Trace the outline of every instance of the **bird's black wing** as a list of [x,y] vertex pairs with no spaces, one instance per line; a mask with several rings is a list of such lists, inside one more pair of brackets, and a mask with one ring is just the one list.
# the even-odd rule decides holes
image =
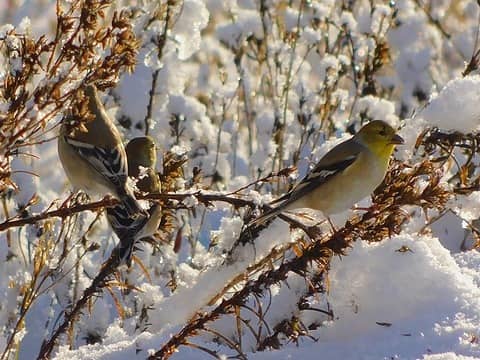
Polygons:
[[270,205],[280,204],[279,207],[284,207],[292,203],[306,195],[336,175],[342,172],[351,165],[355,161],[362,150],[364,150],[363,146],[351,140],[347,140],[347,141],[338,145],[329,151],[309,173],[286,194],[270,203]]
[[117,189],[120,189],[124,187],[127,179],[128,169],[126,160],[117,147],[110,149],[96,146],[67,137],[65,137],[65,141],[85,160],[90,163],[97,172],[114,184]]

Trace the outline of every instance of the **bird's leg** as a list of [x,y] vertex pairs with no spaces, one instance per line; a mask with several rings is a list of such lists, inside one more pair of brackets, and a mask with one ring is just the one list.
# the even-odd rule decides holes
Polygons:
[[[306,219],[311,221],[315,220],[309,213],[305,212],[294,212],[296,213],[291,213],[291,214],[295,216],[302,217]],[[316,224],[312,226],[315,226],[319,224],[319,223]],[[290,213],[290,212],[287,211],[286,213]]]
[[375,203],[374,203],[368,207],[358,207],[356,206],[352,207],[352,210],[355,211],[363,211],[372,212],[374,213],[379,211],[379,206]]
[[330,217],[327,217],[327,220],[332,230],[333,234],[336,234],[337,232],[337,230]]
[[72,206],[86,202],[90,199],[89,198],[87,194],[81,191],[71,191],[69,195],[61,204],[59,208],[61,209],[68,208]]
[[81,204],[84,203],[88,203],[90,201],[90,197],[86,192],[80,191],[78,193],[75,198],[75,202],[77,203],[77,202]]
[[353,206],[352,209],[354,211],[367,211],[370,209],[367,207],[363,207]]
[[77,195],[77,192],[73,191],[70,191],[70,193],[68,197],[62,202],[59,208],[61,209],[66,208],[68,208],[70,204],[70,202],[74,197],[74,195]]
[[[298,228],[305,232],[311,240],[316,240],[320,239],[323,234],[323,233],[318,225],[322,223],[320,222],[316,223],[313,225],[305,225],[305,224],[286,214],[280,214],[279,217],[280,218],[288,223],[293,227]],[[308,218],[312,219],[311,217]]]

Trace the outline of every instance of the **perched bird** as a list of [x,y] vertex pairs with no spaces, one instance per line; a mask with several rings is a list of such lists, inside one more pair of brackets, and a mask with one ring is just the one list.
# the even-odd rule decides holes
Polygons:
[[321,211],[326,216],[344,211],[350,208],[357,202],[372,193],[384,179],[392,152],[396,144],[403,144],[404,140],[399,136],[393,128],[384,121],[377,120],[369,123],[360,129],[356,135],[332,148],[304,178],[287,193],[270,204],[275,206],[249,224],[253,225],[263,223],[282,212],[288,210],[303,208],[309,208]]
[[[162,214],[161,207],[158,203],[154,203],[148,211],[148,214],[143,214],[135,218],[131,218],[123,205],[121,204],[111,208],[107,208],[107,218],[113,230],[119,238],[118,253],[122,263],[126,263],[130,267],[133,252],[138,241],[151,236],[157,231],[160,223]],[[128,160],[129,175],[137,180],[137,188],[144,193],[159,193],[161,190],[161,183],[155,170],[156,160],[156,145],[151,137],[146,136],[132,139],[126,146],[126,152]]]
[[92,85],[87,85],[84,90],[88,100],[89,110],[94,117],[92,121],[86,122],[83,128],[70,126],[68,117],[62,122],[58,139],[58,151],[61,162],[68,178],[75,188],[84,190],[91,194],[102,195],[109,193],[116,197],[124,204],[129,215],[134,217],[143,212],[133,193],[132,189],[127,185],[128,169],[126,154],[121,139],[120,133],[108,116],[99,98],[96,87]]
[[160,192],[161,190],[160,180],[155,172],[155,167],[157,159],[156,156],[156,146],[154,141],[150,136],[138,137],[133,139],[127,144],[126,149],[128,164],[129,176],[138,180],[136,184],[138,189],[143,192]]

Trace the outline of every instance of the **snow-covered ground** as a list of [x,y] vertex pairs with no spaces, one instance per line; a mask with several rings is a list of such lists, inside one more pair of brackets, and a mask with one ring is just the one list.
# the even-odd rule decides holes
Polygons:
[[[117,1],[105,7],[105,17],[110,20],[115,10],[127,10],[140,46],[135,71],[121,74],[118,86],[101,95],[110,116],[116,119],[125,141],[145,133],[145,122],[158,147],[159,172],[164,173],[166,156],[187,159],[168,191],[227,195],[260,178],[294,164],[298,169],[285,178],[242,190],[241,197],[259,205],[274,199],[311,168],[327,151],[359,129],[363,120],[383,119],[398,129],[406,144],[397,148],[393,157],[413,167],[428,158],[438,165],[439,185],[451,194],[444,208],[424,210],[412,203],[402,209],[408,215],[399,232],[377,242],[357,238],[342,256],[334,256],[320,289],[313,290],[315,264],[307,265],[308,273],[289,272],[286,278],[246,298],[238,314],[221,314],[184,339],[190,344],[179,345],[171,359],[196,359],[235,356],[251,359],[419,359],[440,360],[480,358],[480,255],[471,226],[479,227],[480,193],[476,188],[480,174],[480,77],[476,68],[464,77],[462,72],[480,46],[479,29],[480,4],[473,0],[418,1],[414,0],[341,2],[330,0],[302,1],[204,0],[162,1]],[[303,234],[278,219],[255,239],[255,247],[238,248],[233,259],[226,260],[226,252],[239,237],[246,211],[218,201],[207,207],[191,196],[174,213],[173,230],[154,246],[145,242],[132,269],[121,268],[111,284],[89,302],[67,332],[60,336],[51,358],[62,360],[99,359],[143,359],[159,350],[193,318],[209,314],[236,291],[302,254],[294,245],[302,242]],[[48,339],[63,320],[64,313],[81,297],[118,241],[102,215],[87,211],[62,222],[57,218],[0,232],[0,352],[10,349],[4,358],[36,359],[43,341]],[[70,194],[70,187],[60,164],[55,139],[26,147],[18,154],[9,153],[12,171],[9,197],[2,192],[0,223],[27,206],[26,216],[60,205]],[[50,0],[0,1],[0,112],[6,113],[11,105],[2,95],[7,77],[24,66],[20,54],[6,55],[5,46],[19,40],[9,33],[12,27],[35,38],[54,36],[57,4]],[[457,141],[450,151],[448,140],[439,141],[436,148],[420,145],[419,136],[432,127]],[[337,229],[363,210],[350,210],[331,217]],[[56,129],[49,131],[61,118],[59,112],[43,130],[40,140],[54,139]],[[32,88],[56,79],[44,79],[41,72],[28,81]],[[163,47],[159,50],[160,35],[164,33],[167,8],[170,21]],[[298,325],[290,336],[279,330],[281,324]],[[262,348],[259,344],[269,336],[278,343]],[[107,57],[110,49],[98,47],[98,60]],[[415,186],[424,190],[428,179],[420,177]],[[152,76],[157,76],[155,94],[151,103]],[[181,239],[180,252],[174,252],[173,241]],[[312,309],[299,309],[300,300],[308,302]],[[201,169],[202,180],[192,179],[197,169]],[[369,197],[357,205],[363,208],[371,204]],[[64,10],[76,2],[58,2]]]

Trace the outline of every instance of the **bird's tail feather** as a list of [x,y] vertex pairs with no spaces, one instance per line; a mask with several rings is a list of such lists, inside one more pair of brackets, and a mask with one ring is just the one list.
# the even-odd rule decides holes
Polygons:
[[[117,222],[110,222],[119,239],[119,241],[115,251],[116,256],[118,256],[120,265],[125,264],[129,267],[131,266],[133,254],[137,249],[137,247],[143,237],[142,238],[143,231],[149,220],[149,218],[142,215],[139,215],[136,219],[132,220],[131,218],[120,218],[113,220]],[[122,222],[131,224],[128,226],[119,226],[117,225]]]
[[128,239],[129,240],[130,241],[126,241],[127,239],[122,239],[124,240],[118,245],[118,255],[120,259],[120,264],[126,264],[129,268],[131,265],[132,261],[133,253],[136,249],[136,245],[137,243],[136,239],[133,237]]
[[273,208],[271,207],[267,207],[269,208],[267,211],[257,218],[251,221],[248,225],[251,226],[256,226],[261,225],[270,220],[274,217],[281,213],[284,209],[284,206],[281,205]]

